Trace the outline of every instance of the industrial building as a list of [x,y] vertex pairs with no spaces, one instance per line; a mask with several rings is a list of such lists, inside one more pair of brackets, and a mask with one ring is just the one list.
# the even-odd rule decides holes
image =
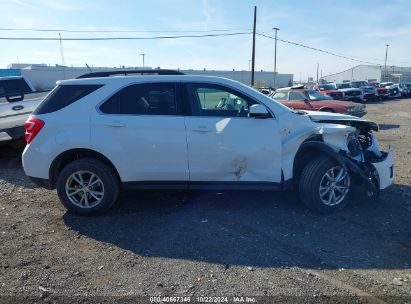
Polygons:
[[395,83],[404,82],[411,82],[411,67],[387,66],[385,71],[385,66],[375,65],[359,65],[344,71],[337,73],[328,75],[321,78],[329,82],[333,82],[340,83],[354,81],[365,81],[386,82],[390,81]]
[[[36,90],[45,90],[53,88],[57,80],[71,79],[90,72],[90,70],[86,67],[70,67],[58,65],[52,66],[44,64],[18,64],[14,63],[9,65],[7,69],[0,70],[0,76],[24,76]],[[251,81],[251,73],[248,71],[241,71],[231,70],[227,71],[217,70],[210,70],[205,69],[201,70],[181,70],[183,73],[192,75],[215,76],[223,77],[231,79],[250,85]],[[262,71],[255,71],[255,87],[272,87],[274,79],[274,72]],[[276,73],[276,87],[282,87],[289,86],[293,80],[293,74],[280,74]],[[108,70],[119,69],[118,67],[90,67],[93,72]],[[131,67],[128,69],[142,69],[142,67]]]

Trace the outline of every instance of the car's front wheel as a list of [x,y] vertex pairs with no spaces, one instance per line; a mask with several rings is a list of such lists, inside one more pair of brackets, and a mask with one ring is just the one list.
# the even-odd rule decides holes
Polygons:
[[323,156],[313,160],[306,165],[301,174],[299,184],[299,191],[300,199],[311,209],[324,213],[329,213],[341,209],[348,203],[351,187],[351,181],[350,174],[346,168],[334,160],[327,157]]
[[57,182],[57,190],[60,200],[67,209],[78,214],[90,215],[100,213],[109,209],[115,202],[118,196],[119,190],[119,184],[117,176],[111,168],[103,162],[95,159],[86,158],[74,161],[65,166],[59,175]]

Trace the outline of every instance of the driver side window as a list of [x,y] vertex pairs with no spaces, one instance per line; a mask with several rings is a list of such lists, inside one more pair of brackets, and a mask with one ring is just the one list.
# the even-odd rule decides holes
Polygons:
[[210,116],[233,117],[248,117],[249,107],[252,105],[257,103],[240,93],[228,88],[217,85],[207,84],[188,84],[187,87],[190,104],[193,116]]
[[305,100],[306,97],[301,93],[299,92],[290,92],[289,99],[291,101],[298,101]]

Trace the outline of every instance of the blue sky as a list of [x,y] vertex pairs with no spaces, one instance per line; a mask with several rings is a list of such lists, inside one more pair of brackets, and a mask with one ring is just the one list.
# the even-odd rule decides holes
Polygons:
[[[251,30],[254,4],[258,8],[257,31],[272,34],[272,26],[280,27],[279,37],[288,40],[373,62],[384,63],[385,45],[390,43],[388,65],[411,66],[410,50],[411,46],[411,1],[405,0],[381,1],[348,0],[342,1],[303,1],[179,0],[160,0],[142,1],[120,0],[1,0],[0,28],[51,28],[71,30],[89,30],[198,31],[224,29],[243,31]],[[66,65],[83,66],[87,63],[96,66],[142,66],[141,53],[146,53],[146,66],[167,68],[220,69],[248,70],[249,60],[251,56],[251,35],[240,36],[192,39],[121,41],[63,41],[65,61]],[[352,67],[359,63],[278,42],[277,69],[280,73],[293,73],[297,79],[315,75],[317,61],[324,75]],[[6,41],[1,42],[0,69],[12,62],[29,62],[52,64],[61,63],[59,42]],[[257,37],[256,69],[273,70],[274,41],[269,39]],[[165,34],[160,33],[62,33],[63,37],[151,36]],[[58,37],[58,33],[0,31],[0,37]],[[181,33],[165,33],[171,35]]]

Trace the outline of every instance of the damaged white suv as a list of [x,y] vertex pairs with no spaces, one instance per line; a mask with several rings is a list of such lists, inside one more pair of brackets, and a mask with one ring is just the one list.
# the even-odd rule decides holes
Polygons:
[[37,184],[50,189],[56,188],[60,200],[69,210],[82,214],[93,214],[107,210],[116,202],[120,188],[155,189],[289,189],[294,187],[305,205],[325,214],[347,205],[353,185],[363,185],[363,190],[369,197],[377,196],[380,190],[392,185],[394,176],[392,151],[383,152],[378,149],[374,132],[378,130],[378,124],[352,116],[320,112],[294,111],[247,86],[225,78],[184,75],[177,71],[163,70],[152,70],[141,72],[125,71],[92,73],[73,80],[60,81],[33,113],[26,123],[26,139],[28,144],[23,155],[24,170]]

